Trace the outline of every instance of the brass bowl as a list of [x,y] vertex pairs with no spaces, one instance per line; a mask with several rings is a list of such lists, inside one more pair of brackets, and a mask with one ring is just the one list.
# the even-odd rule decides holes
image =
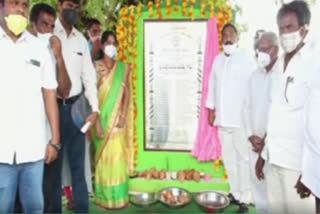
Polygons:
[[155,193],[141,192],[129,192],[129,199],[132,204],[143,207],[147,207],[157,202],[158,201]]
[[217,210],[222,209],[226,207],[230,204],[229,198],[225,195],[224,194],[212,191],[207,191],[203,192],[197,193],[195,199],[198,204],[203,207],[207,209],[212,209]]
[[[166,188],[159,191],[157,196],[160,202],[167,206],[171,208],[179,208],[184,206],[191,202],[192,198],[192,195],[186,190],[181,188],[173,187],[168,187],[170,188]],[[167,193],[171,192],[173,197],[170,203],[166,198],[165,200],[165,194],[169,194]],[[181,200],[183,197],[183,203]]]

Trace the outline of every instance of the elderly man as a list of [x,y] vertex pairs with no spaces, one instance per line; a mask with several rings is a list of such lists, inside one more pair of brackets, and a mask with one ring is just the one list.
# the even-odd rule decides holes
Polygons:
[[269,95],[271,84],[271,76],[278,68],[277,62],[278,54],[278,42],[276,34],[272,32],[265,32],[264,31],[257,42],[257,59],[259,67],[252,75],[249,82],[247,94],[244,107],[244,119],[247,136],[250,144],[249,148],[250,166],[253,193],[256,209],[258,213],[267,213],[267,197],[266,184],[264,180],[260,180],[256,177],[255,168],[257,160],[264,145],[264,139],[266,135],[267,115],[269,104]]
[[223,53],[217,56],[214,62],[210,76],[208,94],[206,102],[206,106],[209,110],[209,124],[218,126],[218,132],[222,145],[222,157],[225,168],[228,174],[228,178],[230,186],[230,201],[240,205],[238,212],[248,212],[247,204],[251,202],[251,195],[250,188],[248,147],[242,122],[242,109],[245,95],[245,91],[250,75],[255,69],[253,61],[246,53],[239,49],[237,43],[238,39],[237,30],[233,24],[226,24],[223,28],[222,33]]
[[[18,186],[23,211],[26,213],[43,213],[43,204],[42,183],[44,162],[48,164],[56,158],[60,146],[59,125],[58,109],[56,101],[56,88],[57,86],[54,65],[48,50],[39,40],[27,31],[28,0],[0,0],[0,7],[1,11],[0,20],[0,52],[2,76],[0,79],[0,98],[4,101],[0,106],[0,110],[3,114],[1,119],[0,132],[2,139],[0,143],[0,175],[1,179],[0,190],[0,213],[12,213]],[[48,143],[46,125],[47,117],[50,125],[51,139]]]
[[[309,193],[300,180],[304,143],[304,118],[303,114],[306,101],[311,82],[319,68],[318,59],[314,57],[309,44],[304,42],[307,32],[306,27],[310,21],[309,11],[303,11],[299,5],[294,3],[284,4],[279,11],[277,16],[281,45],[285,53],[279,60],[279,70],[272,75],[272,82],[266,142],[266,145],[262,153],[263,158],[268,161],[268,171],[266,175],[268,196],[268,212],[285,213],[309,213],[314,212],[314,199],[311,198],[301,199],[295,190],[307,197]],[[258,174],[261,174],[261,166],[263,161],[260,159],[257,164]]]

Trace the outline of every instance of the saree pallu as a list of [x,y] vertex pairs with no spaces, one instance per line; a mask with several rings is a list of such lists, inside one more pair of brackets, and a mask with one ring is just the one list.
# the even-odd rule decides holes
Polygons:
[[[96,138],[93,132],[93,140],[95,148],[95,170],[94,191],[95,203],[101,207],[109,209],[115,209],[124,207],[128,202],[128,189],[129,175],[132,161],[133,123],[133,118],[132,103],[130,97],[130,76],[129,67],[121,62],[117,62],[114,68],[108,74],[99,76],[100,71],[103,70],[103,65],[97,61],[96,68],[98,73],[99,79],[98,87],[99,91],[98,98],[99,98],[100,118],[101,126],[104,131],[104,135],[103,139]],[[125,125],[122,127],[117,127],[117,124],[120,117],[125,117]],[[128,103],[123,103],[124,97],[127,95]]]

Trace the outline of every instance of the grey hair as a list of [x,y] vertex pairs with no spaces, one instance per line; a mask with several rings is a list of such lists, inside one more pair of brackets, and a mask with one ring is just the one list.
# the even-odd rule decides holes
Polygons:
[[273,45],[275,46],[279,46],[279,43],[277,35],[273,32],[269,31],[270,32],[263,32],[260,37],[259,40],[259,41],[263,38],[269,40],[272,44]]

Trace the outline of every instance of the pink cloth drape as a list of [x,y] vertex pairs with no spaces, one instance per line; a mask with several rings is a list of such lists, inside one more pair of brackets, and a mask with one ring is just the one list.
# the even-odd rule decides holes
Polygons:
[[201,103],[200,117],[199,118],[197,136],[195,144],[191,154],[196,157],[200,161],[205,161],[214,160],[220,157],[221,153],[221,147],[220,142],[218,138],[217,131],[217,127],[211,127],[208,123],[208,111],[205,106],[207,95],[208,89],[209,77],[211,70],[212,65],[215,58],[219,54],[218,33],[216,22],[216,18],[214,17],[209,19],[207,23],[207,29],[206,46],[204,58],[203,77],[203,81]]

